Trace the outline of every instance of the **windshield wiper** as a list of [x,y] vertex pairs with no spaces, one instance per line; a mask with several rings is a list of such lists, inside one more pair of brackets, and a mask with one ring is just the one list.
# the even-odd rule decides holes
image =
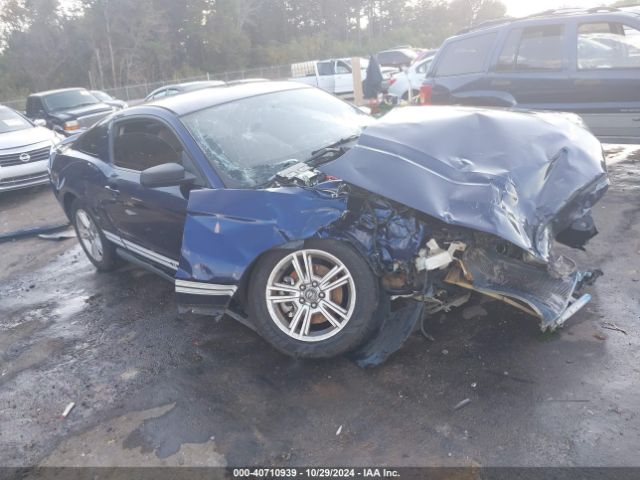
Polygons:
[[335,148],[352,142],[356,140],[360,137],[360,134],[356,134],[343,138],[333,143],[315,151],[311,152],[312,158],[319,154],[325,150],[335,149]]
[[[304,162],[314,167],[326,162],[333,160],[346,152],[346,149],[342,146],[358,139],[361,136],[358,134],[343,138],[327,146],[313,152],[311,156],[306,160]],[[326,159],[324,158],[330,155],[330,158]]]

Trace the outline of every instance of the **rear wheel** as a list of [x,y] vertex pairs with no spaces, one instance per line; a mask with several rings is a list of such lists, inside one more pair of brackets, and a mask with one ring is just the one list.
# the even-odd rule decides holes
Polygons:
[[303,249],[292,251],[274,251],[265,256],[256,267],[249,292],[249,309],[259,333],[277,349],[294,357],[319,358],[332,357],[355,349],[375,331],[378,326],[373,316],[378,304],[377,279],[364,260],[350,245],[328,240],[314,240],[308,242]]
[[71,213],[78,240],[89,259],[99,271],[109,271],[114,269],[117,264],[117,256],[114,245],[107,240],[88,208],[79,200],[75,200],[72,205],[71,209]]

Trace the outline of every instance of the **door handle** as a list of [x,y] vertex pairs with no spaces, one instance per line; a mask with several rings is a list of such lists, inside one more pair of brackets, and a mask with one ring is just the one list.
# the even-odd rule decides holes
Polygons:
[[105,189],[109,190],[111,192],[116,195],[119,195],[120,191],[118,188],[112,185],[109,184],[105,186]]
[[491,81],[491,85],[494,86],[500,86],[504,87],[512,85],[510,80],[506,80],[496,79]]

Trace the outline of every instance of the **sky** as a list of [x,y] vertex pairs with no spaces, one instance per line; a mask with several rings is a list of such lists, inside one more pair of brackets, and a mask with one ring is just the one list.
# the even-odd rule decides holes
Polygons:
[[589,8],[597,6],[606,5],[614,3],[610,0],[534,0],[502,0],[507,7],[507,13],[512,16],[517,17],[525,16],[547,10],[568,7],[572,7]]

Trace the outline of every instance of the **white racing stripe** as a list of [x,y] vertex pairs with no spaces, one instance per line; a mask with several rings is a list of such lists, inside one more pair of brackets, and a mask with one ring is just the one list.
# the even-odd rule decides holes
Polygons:
[[154,261],[174,270],[178,270],[178,262],[169,258],[152,251],[133,243],[126,240],[123,240],[125,247],[135,253]]
[[102,230],[106,238],[113,243],[117,244],[118,246],[125,247],[125,246],[122,240],[116,235],[110,232]]
[[103,231],[105,237],[110,241],[121,247],[123,247],[141,256],[160,264],[173,270],[177,270],[179,265],[177,261],[174,260],[159,254],[129,241],[121,239],[119,236],[107,231]]
[[[208,296],[233,296],[237,290],[237,286],[231,285],[224,285],[190,281],[180,280],[175,280],[175,289],[177,293]],[[121,239],[118,235],[103,230],[105,237],[110,241],[119,246],[127,249],[134,253],[177,271],[179,265],[176,261],[152,251],[126,240]]]
[[196,295],[221,296],[233,296],[237,290],[237,286],[231,285],[223,285],[189,281],[180,280],[176,280],[176,292]]

